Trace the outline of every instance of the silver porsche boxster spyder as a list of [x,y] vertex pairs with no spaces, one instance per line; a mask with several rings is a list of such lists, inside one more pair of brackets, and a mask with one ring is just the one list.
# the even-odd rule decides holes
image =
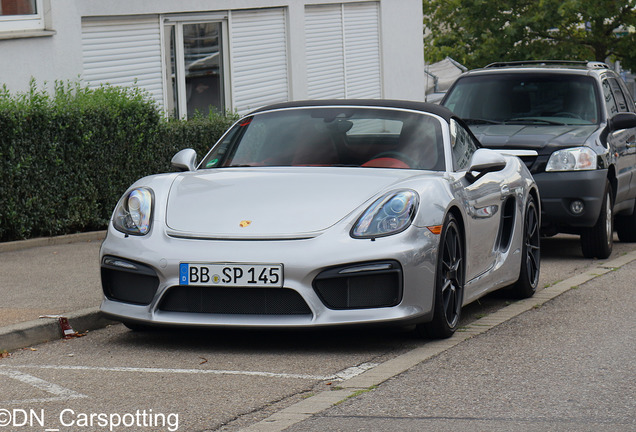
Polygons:
[[458,326],[462,306],[502,287],[518,298],[534,295],[540,271],[540,200],[535,182],[519,158],[483,149],[464,123],[443,107],[415,102],[380,100],[339,100],[282,103],[256,110],[235,123],[197,164],[195,150],[185,149],[176,154],[171,163],[180,171],[141,178],[127,190],[115,208],[100,255],[103,292],[102,312],[134,329],[155,326],[205,326],[290,328],[393,323],[415,326],[418,335],[437,338],[450,337]]

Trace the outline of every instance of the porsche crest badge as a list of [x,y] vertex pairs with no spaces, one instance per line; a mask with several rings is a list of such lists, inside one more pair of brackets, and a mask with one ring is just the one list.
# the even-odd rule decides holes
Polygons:
[[242,220],[239,224],[240,227],[244,228],[250,225],[252,221],[246,220]]

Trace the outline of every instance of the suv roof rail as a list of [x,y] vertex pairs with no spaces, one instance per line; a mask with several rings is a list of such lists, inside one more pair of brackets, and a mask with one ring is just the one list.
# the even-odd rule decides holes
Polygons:
[[519,66],[546,65],[579,66],[581,67],[585,67],[589,69],[610,69],[610,67],[605,63],[597,61],[586,61],[564,60],[530,60],[526,61],[497,62],[486,65],[485,68],[493,68],[502,67]]

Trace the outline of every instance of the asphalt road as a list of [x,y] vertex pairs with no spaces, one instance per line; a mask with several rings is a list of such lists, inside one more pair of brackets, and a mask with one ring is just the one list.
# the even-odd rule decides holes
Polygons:
[[633,282],[636,278],[636,261],[617,272],[612,272],[568,292],[538,308],[505,323],[478,337],[469,340],[417,366],[370,392],[343,403],[293,427],[288,431],[376,431],[383,430],[416,431],[560,431],[565,432],[636,431],[636,290]]
[[[465,430],[486,431],[509,430],[634,431],[636,368],[635,292],[636,264],[631,263],[614,272],[606,269],[607,273],[492,328],[488,327],[449,344],[418,340],[404,329],[381,329],[279,332],[231,331],[224,330],[136,333],[116,324],[78,339],[56,341],[21,350],[0,361],[0,430],[124,431],[284,430],[274,419],[282,412],[291,412],[290,430]],[[562,236],[544,241],[541,286],[546,288],[598,266],[601,262],[582,258],[575,237]],[[489,319],[508,309],[509,300],[494,294],[466,308],[463,327]],[[401,363],[376,385],[357,384],[361,389],[347,393],[347,383],[365,382],[364,376],[383,373]],[[636,250],[636,245],[617,243],[612,260]],[[429,349],[437,354],[417,358]],[[135,426],[115,427],[117,422]],[[328,407],[344,398],[335,408]]]

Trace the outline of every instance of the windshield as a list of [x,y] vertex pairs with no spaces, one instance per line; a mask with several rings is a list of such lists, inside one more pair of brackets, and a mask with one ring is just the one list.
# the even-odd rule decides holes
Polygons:
[[546,124],[569,125],[596,124],[600,119],[596,83],[591,77],[553,74],[516,74],[495,74],[460,78],[445,99],[443,105],[465,120],[469,125],[480,124]]
[[444,170],[443,141],[440,120],[430,115],[402,111],[370,108],[335,107],[323,108],[288,109],[261,113],[243,119],[237,123],[203,160],[201,168],[272,166],[340,166],[357,167],[440,170]]

